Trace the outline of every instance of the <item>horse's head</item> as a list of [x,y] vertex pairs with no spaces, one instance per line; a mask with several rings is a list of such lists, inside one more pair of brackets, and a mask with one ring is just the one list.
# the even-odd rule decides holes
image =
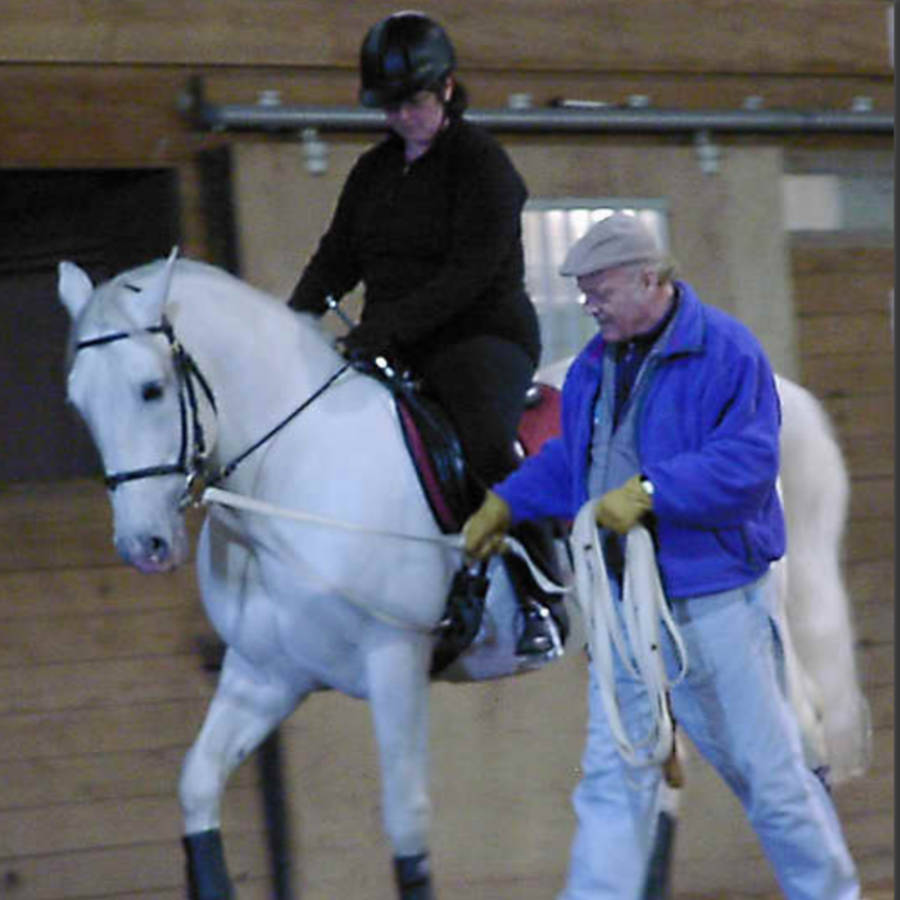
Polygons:
[[72,262],[59,263],[58,295],[72,318],[68,395],[89,428],[103,462],[113,510],[116,549],[126,562],[145,572],[166,572],[183,562],[188,554],[187,530],[178,504],[185,490],[187,425],[183,393],[183,378],[178,369],[172,334],[164,315],[176,255],[175,250],[164,265],[158,263],[121,275],[95,289],[88,275]]

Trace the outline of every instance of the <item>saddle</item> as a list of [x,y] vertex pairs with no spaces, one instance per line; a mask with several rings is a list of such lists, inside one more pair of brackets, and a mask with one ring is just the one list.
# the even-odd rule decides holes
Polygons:
[[[444,533],[456,533],[481,502],[483,492],[471,477],[457,433],[448,416],[436,402],[421,392],[407,390],[393,392],[404,438],[417,472],[424,493],[435,518]],[[519,425],[516,452],[521,459],[537,453],[546,441],[560,432],[560,392],[551,385],[535,382],[526,394],[525,409]]]
[[422,489],[433,515],[443,533],[457,533],[480,501],[480,493],[467,465],[459,437],[447,414],[435,401],[421,392],[408,390],[394,393],[397,412],[405,442],[415,467]]

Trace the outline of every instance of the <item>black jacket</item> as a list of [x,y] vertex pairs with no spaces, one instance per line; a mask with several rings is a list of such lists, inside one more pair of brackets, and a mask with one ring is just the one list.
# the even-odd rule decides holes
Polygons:
[[388,330],[411,364],[440,348],[476,335],[494,335],[519,343],[536,365],[541,354],[536,313],[525,291],[520,215],[528,193],[523,181],[500,145],[484,130],[460,119],[452,121],[424,155],[409,165],[405,164],[403,140],[392,134],[360,156],[344,185],[331,223],[289,299],[292,308],[322,314],[326,294],[339,298],[363,281],[365,288],[364,322],[374,320]]

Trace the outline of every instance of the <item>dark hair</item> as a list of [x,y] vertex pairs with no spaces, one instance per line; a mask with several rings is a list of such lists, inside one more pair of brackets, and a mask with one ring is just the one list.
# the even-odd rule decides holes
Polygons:
[[449,100],[445,103],[445,107],[448,117],[452,119],[456,119],[461,118],[468,106],[469,100],[467,91],[464,85],[454,78],[454,86]]

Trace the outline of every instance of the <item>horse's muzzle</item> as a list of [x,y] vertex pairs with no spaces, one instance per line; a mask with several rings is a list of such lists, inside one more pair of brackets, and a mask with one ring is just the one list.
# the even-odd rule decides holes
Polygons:
[[176,568],[183,560],[183,553],[177,547],[173,547],[167,539],[157,535],[142,535],[125,539],[117,538],[115,542],[116,549],[123,560],[143,573],[150,574],[169,572]]

